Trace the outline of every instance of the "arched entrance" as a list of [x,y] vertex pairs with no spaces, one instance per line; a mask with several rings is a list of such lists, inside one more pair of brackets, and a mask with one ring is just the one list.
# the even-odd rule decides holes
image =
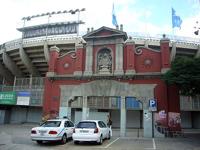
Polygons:
[[120,136],[125,136],[126,134],[126,127],[127,119],[126,121],[127,116],[126,103],[126,97],[134,97],[139,98],[143,105],[143,111],[144,115],[143,119],[144,129],[144,137],[151,137],[153,136],[152,129],[152,115],[150,111],[149,113],[148,106],[148,100],[152,98],[154,98],[154,90],[155,84],[131,84],[120,82],[113,80],[95,80],[97,81],[92,81],[87,83],[83,83],[79,85],[62,85],[60,86],[61,90],[60,113],[60,118],[64,115],[71,116],[71,109],[70,102],[74,100],[76,100],[76,98],[81,98],[82,100],[82,119],[87,119],[87,118],[89,111],[88,106],[87,108],[88,97],[95,96],[99,96],[99,97],[103,96],[112,97],[120,97]]

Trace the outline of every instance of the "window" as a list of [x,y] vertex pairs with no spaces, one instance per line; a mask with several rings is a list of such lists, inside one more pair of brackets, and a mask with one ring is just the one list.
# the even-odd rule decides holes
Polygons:
[[45,127],[59,127],[61,123],[61,121],[48,121],[44,123],[40,126]]
[[79,122],[77,126],[77,128],[96,128],[96,123],[94,122]]
[[70,125],[68,121],[65,121],[64,127],[70,127]]
[[68,127],[74,127],[74,124],[70,121],[65,121],[65,125],[63,126]]
[[106,124],[102,121],[99,121],[98,124],[100,128],[106,128]]
[[106,128],[107,127],[105,123],[102,121],[101,122],[104,128]]
[[70,127],[74,127],[74,125],[70,120],[69,123]]

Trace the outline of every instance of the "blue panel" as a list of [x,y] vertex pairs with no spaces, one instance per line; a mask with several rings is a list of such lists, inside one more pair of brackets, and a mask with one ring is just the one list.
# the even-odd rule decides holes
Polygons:
[[26,91],[22,91],[24,92],[17,92],[17,96],[28,97],[30,97],[31,93]]
[[[140,108],[140,102],[138,100],[137,101],[135,97],[126,97],[126,108]],[[117,97],[117,105],[120,110],[121,103],[119,102],[121,101],[121,97]]]
[[135,97],[126,97],[126,108],[139,108],[140,106],[139,100],[138,102]]
[[121,107],[121,97],[117,97],[117,105],[120,110]]
[[126,100],[126,108],[131,108],[132,106],[132,98],[131,97],[127,97]]

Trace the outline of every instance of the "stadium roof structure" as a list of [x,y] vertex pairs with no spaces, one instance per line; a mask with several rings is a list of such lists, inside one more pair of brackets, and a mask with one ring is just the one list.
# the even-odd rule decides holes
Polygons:
[[[72,51],[76,51],[76,46],[79,42],[84,41],[84,37],[90,34],[94,34],[98,29],[86,34],[83,36],[79,36],[75,34],[71,35],[72,34],[56,35],[51,35],[36,37],[12,40],[0,45],[0,76],[5,77],[9,82],[14,76],[19,77],[27,77],[31,76],[44,77],[48,69],[49,51],[50,47],[55,45],[60,48],[61,55],[68,52]],[[195,39],[183,37],[173,36],[166,35],[166,37],[170,39],[170,49],[174,56],[171,59],[178,55],[180,56],[199,57],[200,55],[200,44],[199,39]],[[153,36],[145,35],[141,33],[128,33],[128,36],[126,32],[120,31],[119,32],[123,37],[130,37],[130,35],[135,43],[136,47],[141,46],[145,46],[156,50],[160,50],[160,40],[162,37],[162,35]],[[111,30],[116,31],[116,28]],[[107,28],[106,26],[101,28]]]

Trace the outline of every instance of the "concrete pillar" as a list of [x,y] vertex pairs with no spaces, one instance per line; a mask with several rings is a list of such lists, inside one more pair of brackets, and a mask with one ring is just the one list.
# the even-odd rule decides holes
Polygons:
[[69,97],[65,100],[67,101],[62,102],[64,101],[61,101],[59,109],[59,118],[63,118],[64,116],[69,118],[70,120],[71,118],[71,104],[74,99],[74,97]]
[[39,72],[38,71],[34,66],[31,61],[31,60],[28,55],[23,48],[24,47],[20,47],[19,52],[21,60],[26,67],[30,74],[32,74],[34,76],[39,76]]
[[29,89],[32,89],[33,80],[32,73],[30,76],[29,85]]
[[3,66],[0,62],[0,75],[6,79],[6,81],[13,83],[12,82],[14,77],[11,72],[8,71],[5,67],[6,66]]
[[147,49],[149,45],[149,41],[147,40],[144,41],[144,45]]
[[125,137],[126,135],[126,103],[125,98],[123,95],[121,98],[120,104],[121,102],[120,115],[120,135],[121,137]]
[[4,65],[11,71],[9,72],[13,72],[11,73],[15,75],[18,77],[23,77],[23,74],[16,64],[6,52],[6,49],[5,51],[4,49],[3,54],[2,56]]
[[93,59],[93,46],[89,44],[86,46],[86,56],[85,60],[86,60],[85,64],[85,68],[84,75],[91,76],[92,75],[92,71]]
[[81,76],[82,75],[82,71],[84,66],[83,67],[84,52],[85,51],[84,46],[81,42],[81,45],[80,43],[76,43],[75,48],[76,46],[76,52],[77,58],[75,60],[75,70],[74,75],[77,76]]
[[132,37],[129,37],[129,39],[127,39],[125,43],[126,43],[126,45],[124,51],[124,57],[125,55],[124,59],[124,63],[126,60],[126,64],[125,69],[126,70],[125,74],[128,75],[134,75],[135,73],[135,53],[134,55],[135,49],[135,43],[132,39]]
[[83,103],[82,110],[82,120],[87,120],[89,116],[89,108],[87,108],[87,96],[83,96],[82,103]]
[[150,136],[150,138],[153,137],[153,133],[152,118],[152,112],[150,112],[147,108],[143,110],[143,120],[144,128],[143,126],[144,130],[144,137],[145,137],[149,138]]
[[60,49],[58,47],[54,46],[53,45],[50,49],[50,54],[49,67],[48,71],[51,72],[56,72],[56,67],[57,59],[59,56]]
[[195,56],[196,58],[200,57],[200,45],[198,45],[198,49],[196,55]]
[[45,41],[44,44],[43,49],[44,47],[44,53],[45,59],[48,63],[50,59],[50,53],[48,47],[47,41]]
[[122,40],[118,40],[120,41],[117,41],[116,47],[116,51],[115,60],[116,61],[115,64],[115,70],[114,74],[117,75],[123,75],[124,74],[123,67],[123,45]]
[[170,58],[171,63],[175,58],[176,54],[176,43],[174,41],[172,44],[172,48]]
[[167,72],[170,68],[170,51],[169,44],[170,40],[163,35],[163,37],[160,41],[161,57],[161,67],[162,65],[161,73],[163,73],[163,74]]

